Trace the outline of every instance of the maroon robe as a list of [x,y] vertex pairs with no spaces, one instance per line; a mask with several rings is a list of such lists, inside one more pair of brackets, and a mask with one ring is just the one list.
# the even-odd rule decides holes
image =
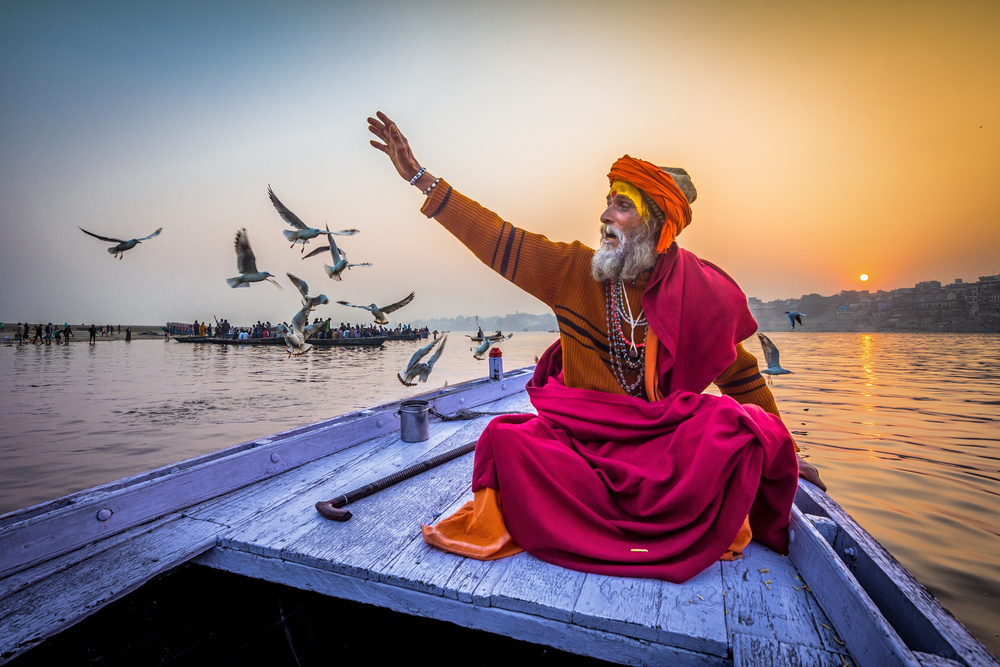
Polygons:
[[665,397],[657,402],[567,386],[562,382],[561,351],[558,341],[542,357],[527,390],[538,415],[498,416],[483,433],[477,446],[471,489],[488,487],[500,490],[505,524],[519,546],[542,560],[577,570],[621,576],[655,577],[679,583],[697,574],[725,553],[748,515],[755,538],[782,553],[786,552],[790,509],[797,485],[797,466],[792,439],[780,418],[754,405],[741,405],[729,397],[701,393],[736,357],[735,345],[756,330],[743,293],[723,271],[674,246],[657,264],[642,301],[649,323],[659,338],[658,383]]

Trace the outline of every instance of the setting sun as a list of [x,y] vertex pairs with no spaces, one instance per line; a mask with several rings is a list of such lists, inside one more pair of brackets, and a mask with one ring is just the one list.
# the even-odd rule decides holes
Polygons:
[[865,282],[869,280],[869,275],[865,273],[864,273],[859,276],[859,279],[863,282]]

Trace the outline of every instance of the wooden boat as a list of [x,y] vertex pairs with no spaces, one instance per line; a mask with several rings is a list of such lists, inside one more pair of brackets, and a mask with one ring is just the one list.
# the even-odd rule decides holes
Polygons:
[[[109,642],[148,646],[152,656],[136,663],[170,661],[171,641],[157,647],[150,638],[175,623],[143,624],[125,604],[151,586],[183,580],[186,572],[298,591],[322,598],[348,600],[513,638],[570,653],[621,664],[722,665],[1000,665],[904,568],[827,495],[803,480],[793,509],[790,555],[786,558],[753,541],[741,561],[716,563],[684,584],[579,573],[545,563],[527,554],[485,563],[438,551],[423,543],[418,525],[450,513],[470,498],[472,455],[468,454],[349,505],[354,517],[344,524],[323,519],[314,505],[476,438],[492,417],[484,414],[470,421],[433,421],[427,441],[402,442],[394,402],[251,441],[0,517],[0,663],[33,653],[53,663],[94,661],[95,636],[103,632]],[[524,387],[532,372],[526,367],[496,380],[475,380],[421,395],[438,413],[532,411]],[[316,622],[323,651],[338,649],[337,619],[325,615]],[[295,629],[282,610],[279,618],[265,621],[290,642]],[[399,644],[381,627],[361,643]],[[243,647],[251,618],[241,610],[236,616]],[[199,647],[215,629],[197,627]],[[133,618],[126,637],[117,629],[124,618]],[[449,641],[433,637],[437,650]],[[90,616],[79,631],[71,626]]]
[[[284,345],[283,337],[277,336],[262,338],[237,339],[193,336],[186,337],[174,337],[175,341],[185,343],[200,343],[233,346],[269,346]],[[383,337],[322,339],[310,338],[306,341],[316,347],[337,347],[342,346],[365,347],[381,347],[388,338]]]

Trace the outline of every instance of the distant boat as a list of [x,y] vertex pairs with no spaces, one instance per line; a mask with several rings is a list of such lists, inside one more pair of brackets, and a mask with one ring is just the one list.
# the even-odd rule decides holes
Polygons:
[[174,335],[182,335],[186,336],[195,335],[193,324],[188,323],[168,322],[165,327],[161,327],[167,334]]

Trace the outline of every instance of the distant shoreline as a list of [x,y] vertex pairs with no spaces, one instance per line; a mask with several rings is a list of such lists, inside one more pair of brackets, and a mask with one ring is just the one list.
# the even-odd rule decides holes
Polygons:
[[[152,326],[144,325],[121,325],[121,333],[118,333],[118,326],[115,325],[113,336],[101,336],[99,330],[96,338],[97,342],[124,341],[126,334],[126,327],[131,327],[132,335],[132,341],[145,340],[162,340],[164,336],[163,325]],[[70,343],[89,342],[89,325],[83,326],[69,324],[73,334],[70,338]],[[4,330],[0,336],[0,343],[11,345],[18,326],[16,322],[12,325],[5,321]],[[28,345],[34,337],[34,326],[38,323],[33,323],[29,332]],[[53,323],[53,328],[62,328],[62,324],[57,325]],[[54,338],[51,344],[55,344]]]

